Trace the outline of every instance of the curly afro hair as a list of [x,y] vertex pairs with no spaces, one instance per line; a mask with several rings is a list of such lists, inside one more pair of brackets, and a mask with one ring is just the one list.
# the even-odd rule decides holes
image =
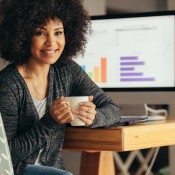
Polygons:
[[30,47],[31,39],[33,35],[36,28],[40,26],[45,25],[49,19],[53,19],[58,18],[63,22],[65,35],[66,43],[64,50],[59,60],[64,62],[75,57],[80,54],[84,54],[85,47],[87,40],[87,35],[91,30],[91,25],[90,18],[87,12],[84,8],[81,0],[1,0],[0,3],[0,55],[3,59],[16,64],[22,64],[26,62],[30,55]]

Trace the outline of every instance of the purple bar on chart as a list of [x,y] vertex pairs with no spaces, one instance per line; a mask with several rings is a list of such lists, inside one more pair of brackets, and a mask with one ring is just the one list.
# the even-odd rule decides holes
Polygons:
[[131,81],[140,82],[145,82],[152,81],[150,82],[155,81],[155,78],[121,78],[120,81],[123,82],[133,82]]
[[136,69],[133,67],[123,67],[119,69],[121,70],[119,71],[132,71]]
[[140,61],[136,62],[121,62],[120,65],[144,65],[146,63],[142,61],[138,62]]
[[123,56],[119,58],[121,59],[119,60],[138,60],[138,56]]
[[86,70],[86,66],[85,65],[81,65],[81,67],[85,72]]
[[143,76],[143,73],[120,73],[120,76]]

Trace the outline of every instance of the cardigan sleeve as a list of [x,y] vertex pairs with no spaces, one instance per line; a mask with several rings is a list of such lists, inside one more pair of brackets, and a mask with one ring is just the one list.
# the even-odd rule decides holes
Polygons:
[[86,96],[93,95],[94,97],[93,102],[96,106],[96,112],[97,110],[96,117],[93,123],[90,127],[104,127],[109,126],[113,124],[118,122],[120,119],[121,113],[120,115],[120,110],[117,104],[115,104],[109,96],[100,88],[95,84],[78,64],[74,62],[73,61],[70,67],[70,71],[72,72],[72,95],[76,96],[77,95],[81,96],[82,95]]

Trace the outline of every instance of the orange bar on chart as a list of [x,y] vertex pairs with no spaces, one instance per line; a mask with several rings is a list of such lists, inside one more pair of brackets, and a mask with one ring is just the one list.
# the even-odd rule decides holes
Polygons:
[[99,83],[100,81],[100,67],[94,67],[94,82]]
[[107,82],[107,75],[106,77],[107,73],[107,59],[105,58],[101,58],[101,82],[103,83]]

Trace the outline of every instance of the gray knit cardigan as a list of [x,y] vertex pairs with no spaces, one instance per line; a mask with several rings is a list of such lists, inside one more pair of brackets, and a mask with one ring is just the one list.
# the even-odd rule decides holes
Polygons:
[[78,64],[73,61],[70,61],[65,64],[58,62],[51,66],[49,74],[49,88],[46,109],[47,107],[46,114],[40,120],[33,102],[32,98],[24,80],[16,68],[13,64],[8,65],[5,69],[0,72],[0,112],[1,112],[9,144],[13,164],[16,175],[23,175],[25,170],[26,164],[34,164],[38,155],[40,149],[44,148],[41,157],[42,164],[48,166],[64,169],[64,165],[61,152],[64,141],[65,124],[63,125],[56,123],[51,117],[49,113],[49,109],[53,101],[61,96],[80,96],[93,95],[94,97],[93,101],[96,105],[97,114],[93,124],[89,127],[93,128],[98,127],[108,126],[119,121],[120,117],[120,112],[118,106],[96,85],[91,80]]

